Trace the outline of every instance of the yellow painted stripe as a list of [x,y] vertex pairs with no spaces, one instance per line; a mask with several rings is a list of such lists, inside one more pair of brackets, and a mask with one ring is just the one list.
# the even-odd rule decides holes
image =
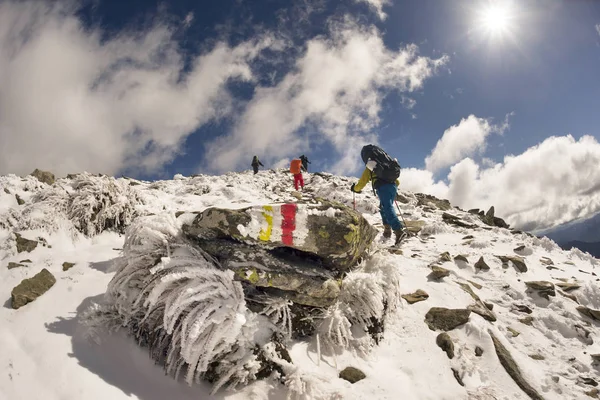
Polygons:
[[263,206],[264,210],[262,214],[266,220],[267,224],[266,230],[262,228],[259,234],[259,239],[263,241],[269,241],[271,236],[273,223],[273,207],[271,206]]

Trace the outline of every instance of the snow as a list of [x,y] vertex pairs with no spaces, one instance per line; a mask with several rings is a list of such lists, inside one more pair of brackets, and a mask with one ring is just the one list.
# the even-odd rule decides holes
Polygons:
[[[525,378],[546,399],[584,399],[592,387],[581,382],[582,377],[598,378],[600,368],[592,363],[590,354],[600,354],[600,325],[577,312],[578,303],[558,293],[548,301],[526,287],[526,281],[577,282],[582,286],[572,292],[584,306],[600,310],[599,260],[577,250],[563,251],[551,240],[484,226],[478,219],[456,208],[446,211],[479,228],[461,228],[442,223],[442,210],[424,211],[411,193],[402,192],[411,202],[401,205],[404,219],[425,221],[421,240],[409,239],[401,246],[402,254],[390,253],[379,236],[362,264],[348,275],[339,295],[352,310],[338,304],[326,311],[317,337],[289,345],[292,364],[278,358],[274,350],[269,354],[285,371],[285,385],[272,378],[213,393],[213,386],[204,382],[187,385],[183,375],[178,381],[167,375],[124,330],[109,331],[82,323],[101,309],[106,289],[123,299],[118,307],[137,307],[145,312],[164,303],[172,305],[164,320],[176,330],[178,316],[193,297],[207,296],[214,285],[232,285],[227,273],[215,270],[213,278],[195,272],[186,246],[175,247],[181,226],[207,207],[238,208],[295,202],[292,176],[283,170],[224,174],[220,176],[175,176],[173,180],[149,182],[84,175],[74,179],[59,179],[53,187],[39,182],[34,177],[0,176],[0,290],[6,300],[0,312],[0,399],[258,399],[312,398],[321,399],[528,399],[498,362],[490,332],[508,348]],[[286,328],[291,324],[289,306],[285,301],[269,303],[264,317],[247,311],[237,289],[230,289],[237,294],[215,319],[203,319],[203,309],[193,310],[199,318],[187,320],[181,337],[184,356],[206,368],[206,361],[226,344],[253,333],[240,330],[270,322]],[[474,301],[457,283],[481,284],[481,289],[469,285],[482,300],[493,304],[497,321],[492,323],[471,312],[469,322],[449,332],[456,349],[452,360],[436,345],[436,335],[423,321],[430,307],[465,308]],[[126,281],[111,281],[122,263],[157,256],[160,260],[147,274],[158,275],[177,267],[189,290],[176,294],[173,281],[145,288],[151,293],[144,303],[136,302],[139,292],[123,289]],[[355,178],[307,174],[304,196],[322,197],[352,206],[352,194],[348,189]],[[46,267],[58,282],[43,296],[16,311],[10,307],[10,291],[25,278],[32,276]],[[352,331],[352,322],[387,313],[384,336],[378,345]],[[357,210],[382,231],[376,198],[366,191],[356,197]],[[447,261],[440,265],[451,273],[440,282],[428,279],[429,267],[444,252],[468,257],[469,263]],[[29,239],[44,238],[48,246],[39,245],[30,253],[16,253],[14,231]],[[229,334],[198,349],[203,330],[225,323]],[[338,378],[339,372],[349,365],[361,369],[368,378],[353,384]],[[523,256],[529,271],[520,274],[510,262],[506,269],[497,256]],[[425,289],[430,298],[411,305],[397,295]],[[266,225],[262,212],[246,234],[257,236]],[[491,270],[478,272],[473,266],[482,255]],[[230,360],[243,366],[247,372],[253,369],[252,359]],[[25,267],[6,269],[8,263],[30,259]],[[113,202],[93,219],[94,208],[106,201]],[[103,231],[105,222],[113,219],[116,232]],[[65,260],[76,264],[66,272],[61,269]],[[450,368],[455,369],[466,386],[459,385]],[[533,314],[519,312],[516,306],[528,306]],[[26,203],[19,207],[14,194],[18,194]],[[484,350],[480,358],[474,354],[476,345]],[[531,326],[518,321],[533,316]],[[518,253],[513,250],[522,244],[526,249]],[[300,207],[298,220],[307,217]],[[520,332],[515,338],[508,327]],[[541,262],[549,257],[552,267]],[[188,280],[199,279],[205,287]],[[130,226],[125,236],[122,224]],[[324,215],[336,215],[331,208]],[[87,188],[77,195],[76,188]],[[545,357],[537,361],[532,355]]]

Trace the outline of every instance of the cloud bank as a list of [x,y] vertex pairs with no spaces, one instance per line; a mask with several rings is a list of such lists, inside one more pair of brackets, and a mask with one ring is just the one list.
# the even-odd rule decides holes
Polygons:
[[370,8],[374,11],[381,20],[385,20],[387,18],[387,14],[383,11],[383,7],[388,5],[392,5],[390,0],[354,0],[358,3],[364,3],[368,4]]

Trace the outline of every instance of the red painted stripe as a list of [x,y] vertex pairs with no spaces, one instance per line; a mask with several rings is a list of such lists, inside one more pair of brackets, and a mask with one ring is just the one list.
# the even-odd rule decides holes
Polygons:
[[296,227],[295,224],[295,220],[297,207],[296,204],[283,204],[281,207],[281,214],[283,218],[281,223],[282,235],[282,243],[289,246],[293,245],[293,233]]

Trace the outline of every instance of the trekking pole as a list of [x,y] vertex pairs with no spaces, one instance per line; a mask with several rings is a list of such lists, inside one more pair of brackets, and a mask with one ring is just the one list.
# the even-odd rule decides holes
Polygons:
[[356,210],[356,203],[355,194],[357,193],[353,192],[353,209]]
[[396,205],[400,216],[406,229],[408,229],[408,227],[404,218],[401,211],[397,200],[395,200],[395,203]]

